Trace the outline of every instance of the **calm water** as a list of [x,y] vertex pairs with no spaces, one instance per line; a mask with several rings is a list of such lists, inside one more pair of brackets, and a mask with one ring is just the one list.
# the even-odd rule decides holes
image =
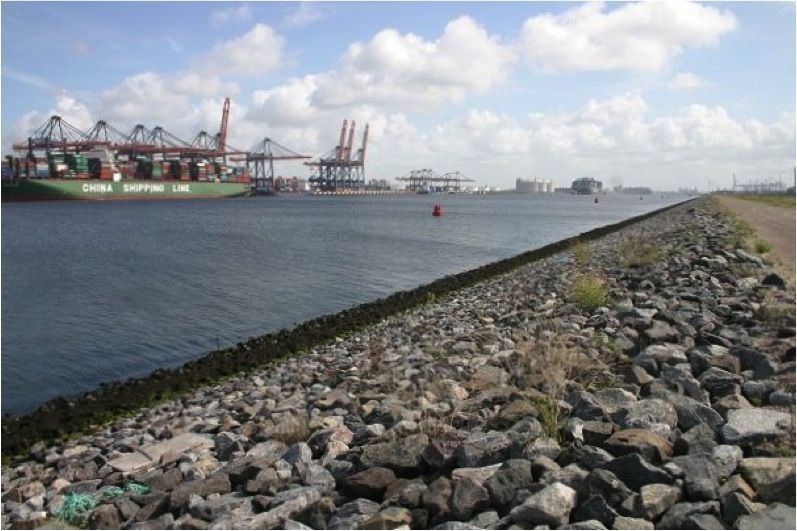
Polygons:
[[[283,197],[180,201],[10,204],[2,205],[2,413],[24,413],[50,398],[94,389],[100,382],[147,374],[158,367],[179,365],[210,350],[319,316],[502,258],[684,199],[680,197],[604,197],[596,206],[590,197],[560,196],[443,196],[356,198]],[[431,217],[433,202],[443,203],[444,217]]]

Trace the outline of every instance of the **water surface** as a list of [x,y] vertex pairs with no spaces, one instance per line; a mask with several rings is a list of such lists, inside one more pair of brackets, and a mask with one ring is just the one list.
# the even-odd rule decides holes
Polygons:
[[[23,203],[2,205],[2,412],[17,414],[27,412],[48,399],[94,389],[102,382],[147,374],[157,368],[177,366],[217,348],[432,281],[685,199],[677,196],[606,196],[596,205],[591,197],[502,195],[480,196],[443,195],[391,197],[281,197],[215,200]],[[442,202],[444,217],[431,217],[433,203]]]

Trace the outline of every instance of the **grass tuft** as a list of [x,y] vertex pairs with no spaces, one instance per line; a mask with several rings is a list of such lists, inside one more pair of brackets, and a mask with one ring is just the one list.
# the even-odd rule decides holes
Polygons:
[[572,246],[572,250],[573,256],[576,266],[582,269],[588,266],[591,260],[591,253],[588,246],[583,242],[577,242]]
[[583,310],[592,313],[598,308],[609,305],[611,301],[608,293],[602,280],[595,277],[583,276],[579,276],[573,283],[570,290],[570,300]]
[[757,240],[755,244],[755,249],[758,254],[764,254],[769,252],[772,250],[772,246],[769,242],[762,240]]
[[618,247],[618,252],[621,264],[625,267],[642,267],[652,265],[662,260],[666,253],[660,248],[650,243],[641,237],[630,238]]

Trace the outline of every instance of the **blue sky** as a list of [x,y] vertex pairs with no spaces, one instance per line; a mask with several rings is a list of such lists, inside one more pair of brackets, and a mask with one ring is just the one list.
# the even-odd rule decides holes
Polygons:
[[[489,3],[279,2],[114,2],[2,2],[2,129],[4,150],[55,111],[82,128],[102,117],[124,130],[139,122],[162,125],[187,139],[201,128],[216,128],[223,96],[233,97],[231,138],[244,148],[266,135],[314,156],[332,147],[343,117],[372,123],[370,176],[391,178],[418,167],[464,171],[485,183],[509,187],[517,176],[551,177],[561,183],[584,173],[628,184],[683,186],[705,178],[724,179],[734,171],[749,179],[787,174],[794,163],[795,55],[794,3],[782,2],[675,4]],[[300,167],[288,167],[286,173],[306,174]]]

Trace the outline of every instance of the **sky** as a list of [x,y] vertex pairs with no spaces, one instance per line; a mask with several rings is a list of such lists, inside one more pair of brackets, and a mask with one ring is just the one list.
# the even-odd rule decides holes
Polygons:
[[[431,168],[440,173],[459,171],[485,185],[512,188],[516,178],[547,178],[563,187],[579,176],[594,176],[608,185],[647,186],[659,189],[729,185],[734,174],[740,182],[780,178],[791,185],[795,154],[795,2],[489,2],[2,2],[2,153],[55,113],[84,130],[101,118],[124,132],[139,124],[162,127],[189,141],[199,130],[218,131],[224,97],[232,98],[228,144],[246,150],[267,136],[297,152],[316,157],[335,148],[343,119],[357,121],[356,145],[366,122],[370,128],[366,165],[367,178],[393,179],[415,169]],[[282,162],[277,174],[309,176],[302,164]]]

